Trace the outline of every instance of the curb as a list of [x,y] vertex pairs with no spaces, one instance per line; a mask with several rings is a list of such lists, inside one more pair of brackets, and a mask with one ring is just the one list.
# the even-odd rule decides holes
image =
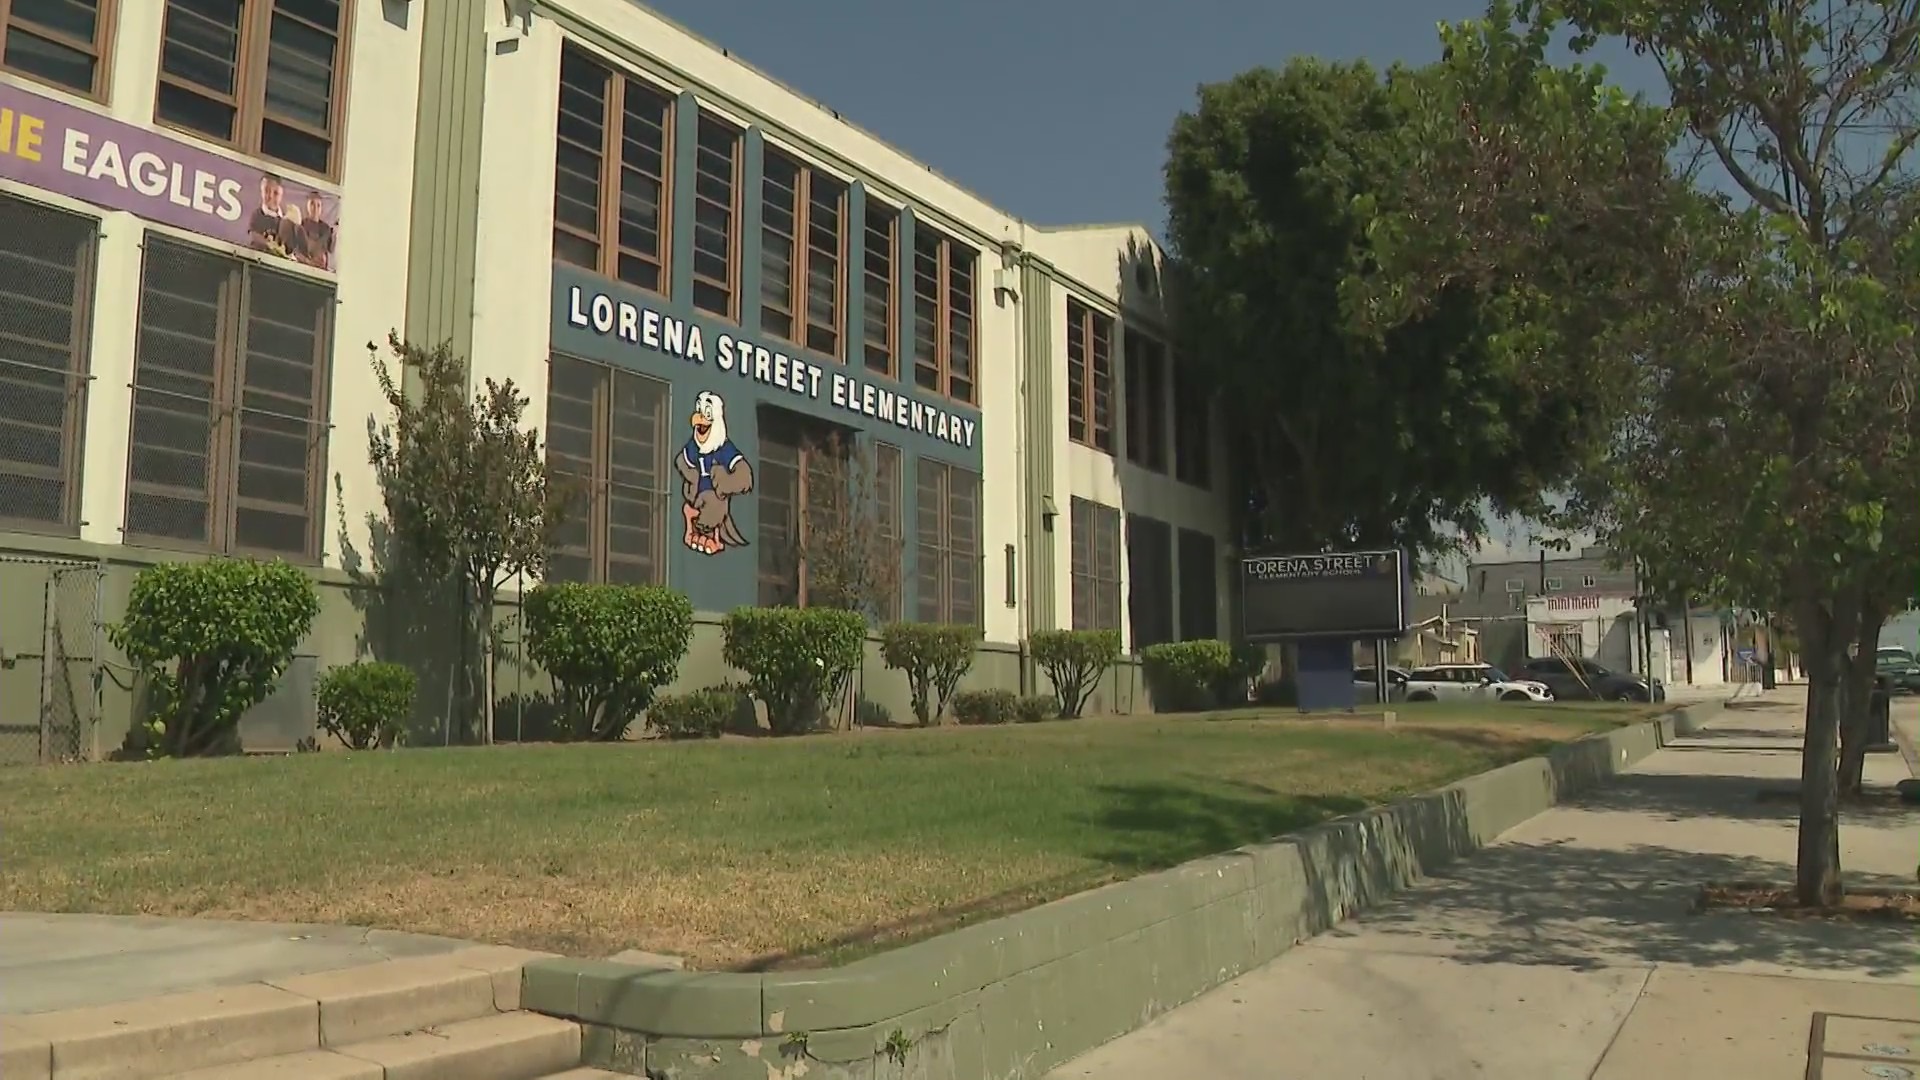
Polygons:
[[769,973],[683,972],[607,961],[537,960],[524,968],[521,1007],[582,1023],[583,1064],[641,1075],[773,1080],[812,1072],[926,1080],[1030,1080],[1272,959],[1566,799],[1605,783],[1687,729],[1696,732],[1725,702],[1682,705],[1657,720],[1586,737],[1414,798],[1340,818],[1274,839],[1070,897],[831,969]]

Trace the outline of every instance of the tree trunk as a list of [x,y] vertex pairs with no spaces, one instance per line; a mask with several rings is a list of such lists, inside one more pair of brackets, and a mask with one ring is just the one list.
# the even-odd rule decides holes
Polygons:
[[1839,903],[1842,892],[1839,840],[1838,789],[1839,724],[1847,662],[1846,654],[1848,618],[1834,618],[1815,601],[1797,605],[1795,621],[1799,624],[1808,677],[1808,699],[1803,750],[1796,878],[1796,899],[1805,906],[1831,906]]
[[486,589],[478,598],[478,607],[480,615],[481,651],[481,694],[482,698],[480,743],[484,746],[492,746],[495,741],[494,723],[495,715],[494,685],[495,681],[495,645],[492,622],[494,590]]

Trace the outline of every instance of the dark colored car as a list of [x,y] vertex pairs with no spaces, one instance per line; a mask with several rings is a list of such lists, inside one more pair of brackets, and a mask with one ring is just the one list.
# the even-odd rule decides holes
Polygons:
[[1558,701],[1591,700],[1634,702],[1664,702],[1666,695],[1664,686],[1658,679],[1649,681],[1637,675],[1614,672],[1590,659],[1567,660],[1558,658],[1537,658],[1526,661],[1523,677],[1546,684]]
[[1880,648],[1876,656],[1876,674],[1893,693],[1920,693],[1920,663],[1904,649],[1896,646]]

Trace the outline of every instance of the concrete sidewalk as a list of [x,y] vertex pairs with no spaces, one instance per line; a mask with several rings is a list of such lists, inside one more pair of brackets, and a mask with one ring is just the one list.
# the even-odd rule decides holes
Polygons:
[[119,1003],[185,991],[227,987],[378,963],[387,960],[446,954],[471,947],[472,943],[430,936],[359,928],[136,917],[0,913],[0,1017]]
[[[1795,1080],[1816,1076],[1920,1076],[1920,949],[1910,924],[1796,920],[1740,913],[1690,914],[1696,888],[1705,881],[1790,880],[1795,849],[1795,804],[1758,795],[1797,786],[1803,688],[1787,687],[1735,703],[1700,732],[1652,755],[1620,782],[1573,804],[1541,814],[1439,878],[1051,1073],[1052,1080],[1136,1080],[1202,1075],[1227,1080],[1396,1080],[1739,1077],[1743,1080]],[[1850,813],[1843,827],[1843,862],[1854,885],[1913,885],[1920,848],[1920,813],[1890,810]],[[1867,783],[1888,787],[1909,774],[1899,754],[1871,757]],[[1916,723],[1914,699],[1896,701],[1898,720]]]

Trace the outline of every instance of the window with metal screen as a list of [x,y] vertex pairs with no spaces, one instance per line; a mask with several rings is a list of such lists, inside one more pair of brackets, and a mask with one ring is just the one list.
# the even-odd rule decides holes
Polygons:
[[1120,559],[1120,515],[1117,509],[1076,497],[1070,500],[1071,584],[1072,625],[1075,630],[1120,630],[1121,602]]
[[981,625],[979,475],[929,458],[920,458],[917,471],[917,596],[920,621]]
[[32,530],[70,532],[77,529],[81,461],[80,434],[85,412],[88,328],[98,221],[20,199],[0,196],[0,521]]
[[1128,605],[1133,650],[1137,651],[1152,645],[1170,641],[1174,638],[1174,619],[1172,590],[1173,560],[1171,527],[1167,523],[1140,515],[1127,515]]
[[918,387],[966,402],[974,402],[976,391],[974,325],[976,252],[924,224],[916,223],[913,241],[913,380]]
[[335,175],[339,164],[339,124],[344,114],[347,78],[343,63],[344,0],[166,0],[155,111],[158,122],[319,175]]
[[1112,405],[1113,388],[1112,355],[1113,319],[1069,297],[1067,311],[1068,402],[1068,431],[1070,439],[1109,453],[1114,449]]
[[898,286],[896,249],[899,213],[891,208],[878,204],[870,198],[866,203],[864,230],[863,355],[866,368],[881,374],[897,378],[898,327],[895,315],[895,291]]
[[1178,531],[1179,603],[1179,635],[1182,640],[1203,640],[1218,638],[1218,564],[1217,546],[1213,537],[1203,532],[1183,528]]
[[741,134],[738,129],[704,114],[698,119],[695,171],[692,303],[696,308],[725,319],[734,319],[738,277],[738,199]]
[[133,541],[314,559],[320,555],[320,494],[328,427],[326,403],[334,293],[330,286],[148,234],[142,268],[124,533]]
[[668,384],[645,376],[564,356],[553,356],[549,364],[547,450],[550,474],[573,495],[572,506],[548,560],[549,580],[661,585],[666,580],[664,546],[669,501],[665,412],[669,395]]
[[571,46],[563,50],[558,113],[554,223],[555,257],[658,294],[667,292],[668,218],[673,97],[650,83],[615,71]]
[[0,0],[0,68],[98,100],[104,94],[111,44],[109,33],[112,0]]

